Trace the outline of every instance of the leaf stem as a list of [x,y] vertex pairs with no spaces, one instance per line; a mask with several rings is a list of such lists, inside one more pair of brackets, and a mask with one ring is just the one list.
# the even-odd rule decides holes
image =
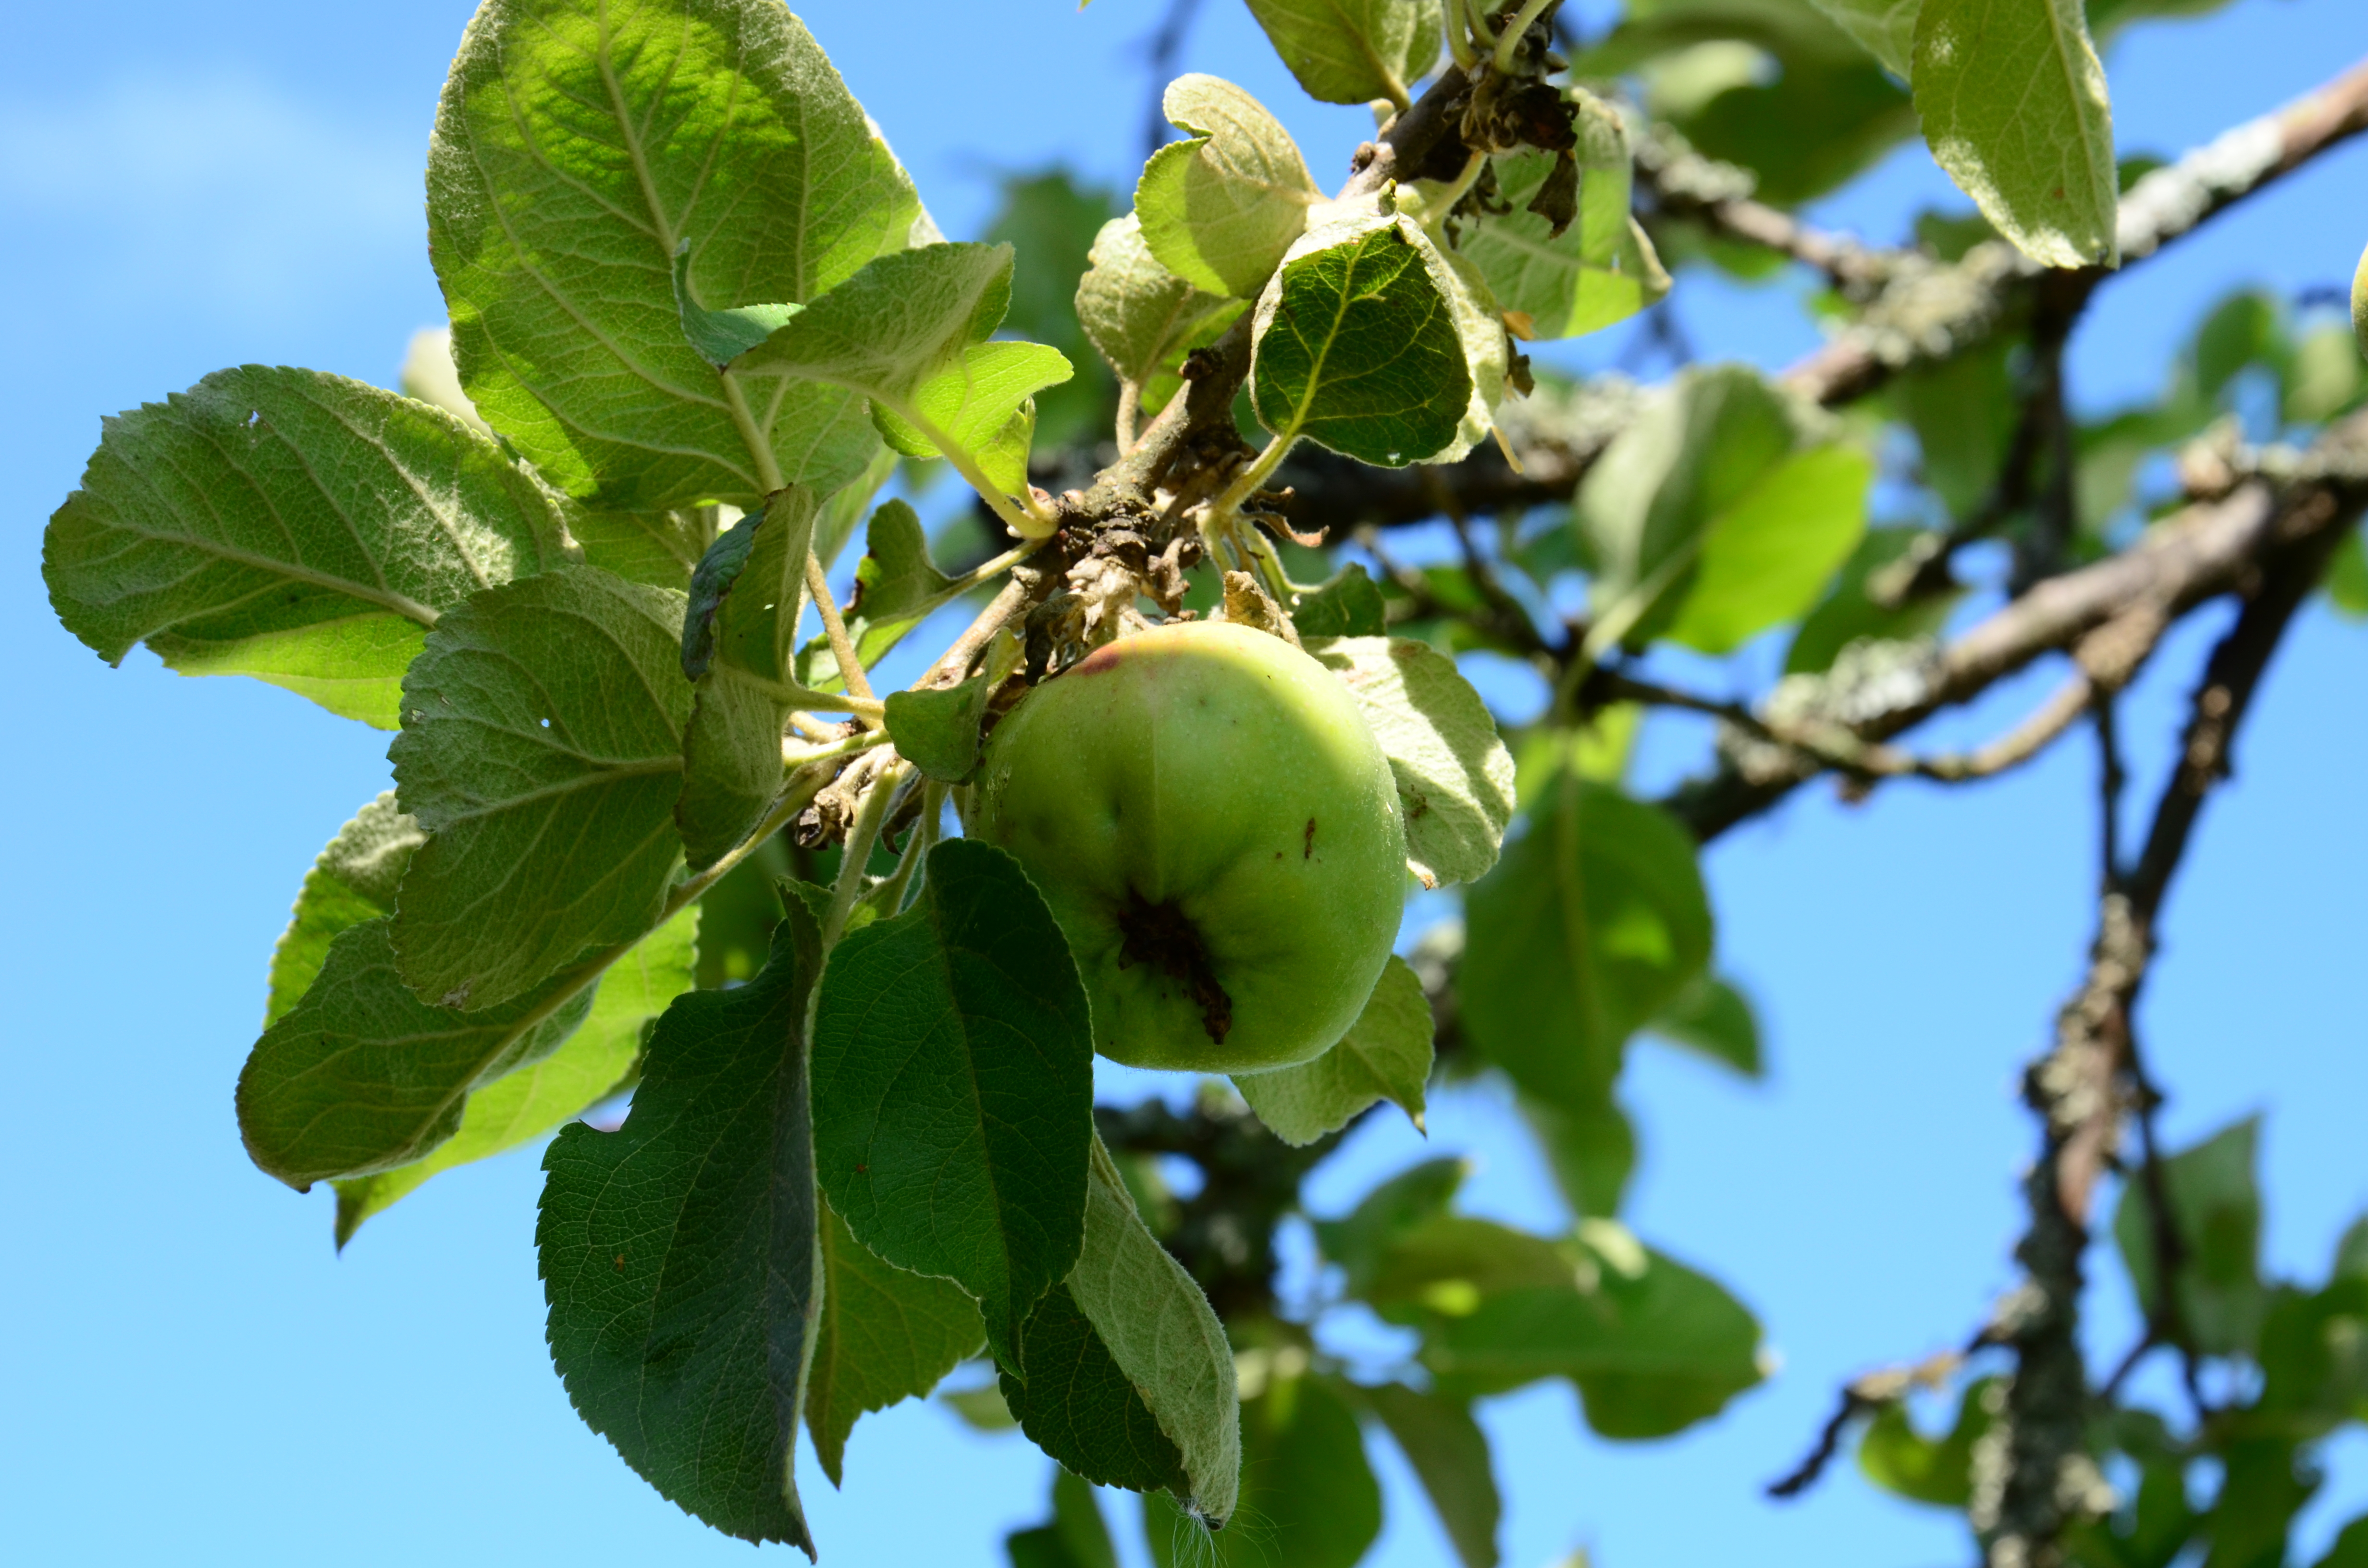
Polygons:
[[1483,13],[1483,0],[1463,0],[1463,11],[1473,44],[1479,50],[1491,50],[1497,44],[1497,39],[1489,28]]
[[1497,73],[1505,74],[1510,71],[1519,44],[1531,25],[1555,0],[1526,0],[1520,9],[1508,24],[1497,41],[1492,62]]
[[846,838],[842,862],[820,938],[825,953],[840,939],[860,892],[868,864],[893,793],[911,769],[911,765],[899,760],[882,770],[863,796]]
[[858,754],[885,743],[889,738],[884,729],[874,729],[840,739],[818,747],[805,750],[793,750],[785,744],[783,747],[784,768],[792,769]]
[[968,450],[906,403],[890,405],[947,460],[1002,521],[1021,540],[1039,540],[1057,530],[1057,522],[1028,492],[1015,501],[984,473]]
[[809,548],[805,570],[807,585],[824,623],[825,633],[842,678],[849,693],[870,704],[874,695],[817,556]]
[[1270,477],[1299,438],[1294,435],[1275,437],[1250,465],[1242,472],[1211,505],[1208,515],[1212,523],[1221,525],[1236,512],[1240,505]]
[[915,869],[937,839],[939,821],[947,793],[947,786],[933,779],[924,782],[921,810],[894,871],[863,897],[865,901],[877,906],[885,917],[901,912],[905,903],[905,893],[912,881]]
[[1480,58],[1469,40],[1464,0],[1441,0],[1445,38],[1454,64],[1468,74],[1477,66]]

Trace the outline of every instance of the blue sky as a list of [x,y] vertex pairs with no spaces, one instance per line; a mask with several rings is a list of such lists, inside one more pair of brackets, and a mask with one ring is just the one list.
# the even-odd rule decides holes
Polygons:
[[[12,311],[0,394],[0,641],[9,667],[0,806],[16,824],[0,916],[20,996],[0,1034],[15,1112],[0,1151],[0,1337],[8,1344],[0,1518],[17,1561],[44,1563],[682,1563],[746,1559],[649,1492],[573,1415],[545,1358],[530,1239],[538,1174],[530,1154],[439,1178],[334,1256],[325,1193],[300,1200],[245,1163],[229,1096],[262,1007],[262,967],[304,866],[342,820],[386,782],[383,738],[256,683],[173,678],[142,653],[110,673],[54,624],[38,582],[39,533],[110,414],[238,362],[296,363],[390,383],[409,333],[442,316],[423,244],[418,173],[436,91],[470,6],[457,0],[378,5],[14,6],[0,79],[0,267]],[[1510,1568],[1543,1568],[1585,1543],[1599,1563],[1938,1564],[1965,1556],[1952,1523],[1879,1496],[1845,1472],[1788,1506],[1758,1494],[1801,1454],[1844,1377],[1961,1339],[2007,1278],[2014,1174],[2032,1144],[2011,1087],[2078,968],[2088,930],[2093,767],[2079,745],[1980,789],[1892,788],[1855,809],[1816,790],[1710,854],[1723,961],[1759,999],[1774,1069],[1759,1087],[1658,1051],[1640,1051],[1628,1090],[1647,1149],[1631,1218],[1645,1238],[1722,1275],[1761,1313],[1782,1370],[1718,1422],[1672,1443],[1622,1448],[1585,1437],[1566,1389],[1538,1389],[1493,1404]],[[2367,1196],[2357,893],[2368,880],[2356,781],[2368,772],[2368,632],[2313,610],[2283,656],[2176,893],[2143,1020],[2176,1141],[2263,1109],[2272,1266],[2312,1275]],[[887,6],[831,0],[801,8],[956,236],[985,222],[996,173],[1064,161],[1121,190],[1140,160],[1151,0]],[[2343,282],[2368,232],[2368,145],[2338,154],[2102,292],[2072,355],[2083,406],[2111,407],[2160,383],[2173,331],[2237,282],[2293,290]],[[1001,1532],[1040,1514],[1047,1464],[1019,1439],[977,1437],[937,1408],[909,1403],[857,1429],[844,1493],[803,1471],[823,1549],[838,1564],[999,1563]],[[2136,29],[2110,56],[2123,150],[2173,153],[2368,55],[2368,9],[2354,0],[2242,0],[2206,22]],[[1470,1092],[1437,1107],[1428,1146],[1403,1124],[1377,1122],[1310,1184],[1321,1210],[1426,1152],[1482,1151],[1474,1207],[1541,1225],[1558,1212],[1493,1099]],[[1301,98],[1235,0],[1208,0],[1183,63],[1235,76],[1281,113],[1327,179],[1372,122]],[[1687,278],[1678,308],[1707,350],[1778,365],[1816,340],[1787,293]],[[2157,779],[2209,624],[2175,636],[2136,693],[2125,725],[2144,790]],[[1949,188],[1910,148],[1820,215],[1882,239]],[[1443,1562],[1445,1545],[1394,1455],[1383,1450],[1392,1568]],[[2312,1542],[2368,1500],[2368,1443],[2353,1444],[2310,1522]],[[1945,739],[1992,733],[2045,688],[2042,670],[1942,728]],[[1665,778],[1700,737],[1675,727],[1647,747],[1646,773]],[[2108,1290],[2096,1333],[2117,1347],[2130,1314]],[[1131,1501],[1108,1510],[1138,1561]]]

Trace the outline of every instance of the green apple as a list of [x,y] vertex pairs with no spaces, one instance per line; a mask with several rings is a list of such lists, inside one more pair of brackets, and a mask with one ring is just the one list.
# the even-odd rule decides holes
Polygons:
[[1029,694],[992,733],[967,813],[967,831],[1014,854],[1044,896],[1067,938],[1090,999],[1096,1050],[1127,1065],[1211,1073],[1253,1072],[1306,1062],[1334,1045],[1352,1026],[1387,961],[1401,918],[1407,852],[1393,772],[1347,689],[1315,660],[1272,635],[1219,622],[1164,625],[1109,644]]

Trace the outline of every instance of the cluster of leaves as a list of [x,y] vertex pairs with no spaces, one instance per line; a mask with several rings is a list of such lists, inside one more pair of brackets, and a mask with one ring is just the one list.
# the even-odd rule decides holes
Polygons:
[[[1148,159],[1126,213],[1055,175],[1015,182],[987,244],[950,244],[811,36],[776,0],[683,0],[623,15],[587,0],[484,0],[452,67],[429,156],[430,248],[452,322],[396,394],[309,371],[244,366],[116,419],[46,536],[44,572],[63,623],[110,662],[143,643],[176,671],[259,677],[394,736],[395,790],[361,809],[304,878],[237,1103],[255,1163],[295,1187],[336,1184],[338,1243],[435,1174],[551,1135],[538,1238],[554,1360],[580,1413],[659,1491],[723,1531],[814,1549],[791,1474],[801,1426],[835,1483],[857,1419],[981,1363],[964,1413],[1020,1429],[1057,1462],[1050,1522],[1010,1538],[1017,1568],[1112,1562],[1092,1483],[1140,1491],[1153,1554],[1349,1568],[1382,1528],[1366,1433],[1399,1446],[1469,1568],[1495,1564],[1499,1501],[1474,1402],[1558,1377],[1602,1437],[1659,1438],[1712,1416],[1762,1377],[1761,1328],[1727,1288],[1635,1237],[1620,1219],[1638,1146],[1619,1091],[1630,1043],[1654,1038],[1756,1077],[1758,1025],[1717,965],[1713,917],[1687,827],[1626,784],[1640,709],[1621,685],[1665,649],[1713,657],[1784,638],[1787,703],[1814,713],[1926,651],[1964,587],[1920,570],[1967,537],[2059,535],[2056,565],[2118,549],[2161,495],[2151,460],[2232,416],[2255,440],[2328,421],[2368,393],[2349,346],[2250,293],[2213,313],[2158,403],[2067,428],[2046,458],[2018,423],[2044,347],[2021,320],[1839,418],[1744,367],[1692,367],[1641,394],[1565,503],[1452,521],[1453,558],[1411,568],[1375,539],[1294,539],[1264,485],[1302,441],[1380,470],[1456,462],[1584,397],[1522,351],[1630,318],[1670,288],[1661,255],[1764,271],[1732,235],[1634,205],[1635,127],[1743,166],[1779,204],[1831,189],[1917,123],[1983,214],[1928,232],[1943,258],[1993,232],[2046,265],[2110,264],[2117,179],[2101,70],[2071,0],[1643,0],[1588,50],[1553,53],[1553,5],[1249,0],[1296,81],[1317,99],[1457,117],[1414,166],[1326,195],[1272,113],[1213,75],[1167,85],[1176,139]],[[1397,779],[1415,881],[1469,891],[1315,1062],[1205,1087],[1186,1138],[1095,1115],[1088,1001],[1057,926],[1015,860],[940,826],[999,712],[1089,642],[1221,598],[1304,648],[1353,692]],[[2262,1374],[2252,1403],[2200,1407],[2191,1436],[2117,1407],[2096,1441],[2144,1475],[2135,1514],[2095,1528],[2082,1561],[2156,1564],[2307,1494],[2296,1460],[2352,1409],[2353,1263],[2317,1295],[2252,1282],[2259,1206],[2218,1144],[2173,1163],[2175,1226],[2132,1219],[2123,1241],[2162,1346]],[[1275,1301],[1271,1239],[1307,1169],[1384,1099],[1417,1120],[1440,1077],[1503,1084],[1547,1153],[1574,1223],[1542,1236],[1457,1211],[1458,1160],[1421,1164],[1315,1228],[1326,1281],[1314,1301]],[[1132,454],[1233,354],[1244,365],[1237,427],[1269,440],[1162,476],[1163,537],[1144,510],[1087,517],[1030,480],[1091,473],[1106,426]],[[1955,1433],[1930,1440],[1888,1409],[1861,1450],[1884,1484],[1962,1507],[1988,1393],[1975,1384]],[[941,460],[1016,546],[943,571],[892,477]],[[977,623],[911,690],[876,693],[868,674],[925,620],[1013,573],[1036,610]],[[1454,659],[1484,649],[1531,664],[1552,700],[1509,748]],[[1346,1305],[1406,1330],[1405,1363],[1378,1375],[1326,1353],[1323,1314]],[[1098,530],[1159,559],[1080,619],[1061,574],[1105,566]],[[2222,1504],[2195,1512],[2180,1475],[2207,1458],[2228,1465]],[[2354,540],[2328,591],[2368,613],[2368,568]],[[1180,1201],[1160,1181],[1157,1153],[1200,1164],[1201,1191]],[[826,576],[862,525],[865,547],[844,608]],[[577,1119],[628,1089],[632,1109],[615,1132]],[[2159,6],[2097,4],[2100,31]]]

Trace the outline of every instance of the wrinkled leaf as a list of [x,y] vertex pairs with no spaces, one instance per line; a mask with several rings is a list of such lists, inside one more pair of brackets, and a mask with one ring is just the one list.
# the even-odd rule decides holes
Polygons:
[[975,676],[952,687],[894,692],[885,700],[885,723],[899,752],[927,777],[946,783],[962,783],[976,768],[981,747],[980,728],[992,684],[985,676]]
[[478,430],[427,404],[321,372],[255,366],[215,372],[187,392],[108,419],[79,487],[53,515],[43,539],[43,576],[61,621],[111,665],[142,641],[180,674],[252,676],[382,729],[395,728],[400,678],[438,618],[481,589],[561,564],[565,546],[557,501]]
[[[813,302],[877,256],[916,242],[928,222],[908,180],[803,24],[781,6],[718,0],[627,11],[591,0],[495,0],[481,8],[462,41],[438,108],[427,174],[430,253],[450,312],[462,382],[480,413],[556,483],[608,510],[654,511],[720,499],[754,508],[771,487],[716,369],[687,338],[673,275],[677,250],[689,246],[686,294],[711,310]],[[877,447],[861,397],[820,382],[779,386],[746,410],[757,443],[785,478],[828,491],[860,472]]]
[[1189,136],[1158,149],[1147,163],[1136,188],[1134,207],[1144,244],[1168,272],[1209,294],[1255,297],[1306,227],[1308,209],[1322,199],[1294,142],[1274,117],[1242,88],[1212,76],[1191,73],[1170,83],[1162,98],[1162,112]]
[[636,1071],[648,1029],[672,1001],[693,985],[693,951],[700,914],[694,905],[677,914],[606,969],[582,1024],[550,1055],[470,1093],[457,1131],[423,1160],[367,1176],[338,1181],[335,1236],[340,1248],[369,1221],[441,1172],[503,1153],[545,1135],[628,1085]]
[[400,802],[429,835],[404,876],[391,934],[405,981],[427,1000],[472,1010],[518,997],[587,949],[632,942],[657,924],[682,845],[673,821],[691,690],[677,667],[683,595],[621,581],[591,568],[569,568],[484,591],[445,617],[404,679],[404,728],[390,749]]
[[424,1158],[457,1132],[470,1090],[552,1054],[584,1018],[593,998],[583,972],[562,974],[524,996],[468,1013],[426,1005],[398,977],[389,920],[381,916],[350,926],[331,940],[319,974],[301,1001],[263,1032],[241,1074],[237,1092],[238,1122],[249,1154],[258,1167],[301,1191],[320,1180],[372,1174]]
[[1476,881],[1493,866],[1514,808],[1515,766],[1485,704],[1450,659],[1412,639],[1374,637],[1309,640],[1306,651],[1341,676],[1391,764],[1403,808],[1411,869],[1428,886]]
[[1517,318],[1527,335],[1544,340],[1581,335],[1625,319],[1666,295],[1671,283],[1650,242],[1632,219],[1630,151],[1615,113],[1588,96],[1577,101],[1580,183],[1577,221],[1557,236],[1548,217],[1528,210],[1557,165],[1556,155],[1529,148],[1497,155],[1492,164],[1500,196],[1511,210],[1484,216],[1459,243],[1459,250],[1477,266],[1499,308]]
[[1089,268],[1077,284],[1076,311],[1084,331],[1121,380],[1147,383],[1196,327],[1230,306],[1226,295],[1204,291],[1167,270],[1144,243],[1139,218],[1132,213],[1106,223],[1093,244]]

